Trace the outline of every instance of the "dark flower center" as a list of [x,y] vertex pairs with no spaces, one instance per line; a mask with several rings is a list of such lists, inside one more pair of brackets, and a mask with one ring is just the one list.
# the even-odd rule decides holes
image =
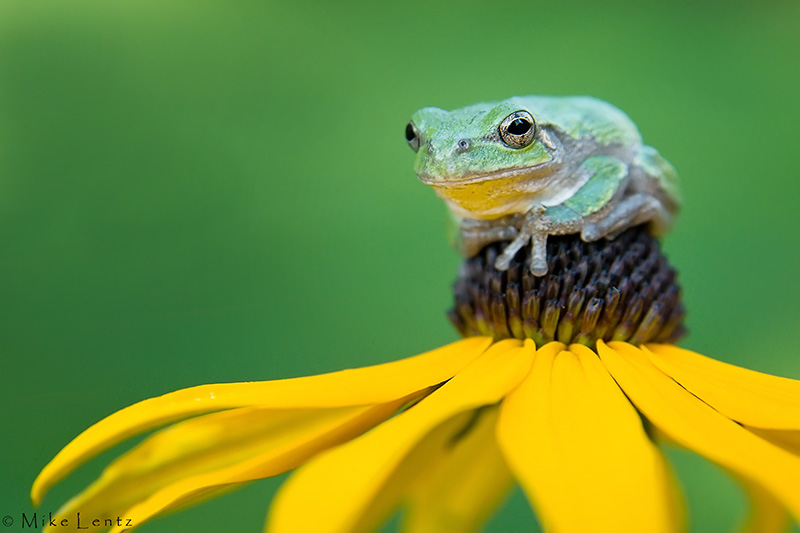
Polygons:
[[449,314],[454,325],[463,336],[487,335],[496,338],[532,338],[539,346],[553,340],[569,344],[577,342],[593,348],[598,339],[625,341],[635,344],[650,342],[673,343],[686,332],[682,324],[685,314],[676,273],[663,254],[657,241],[643,226],[627,230],[612,240],[603,239],[592,243],[583,242],[578,235],[550,237],[547,245],[548,273],[538,278],[529,272],[530,246],[521,249],[506,271],[496,270],[493,265],[506,243],[495,243],[486,247],[475,257],[465,260],[454,287],[455,307]]

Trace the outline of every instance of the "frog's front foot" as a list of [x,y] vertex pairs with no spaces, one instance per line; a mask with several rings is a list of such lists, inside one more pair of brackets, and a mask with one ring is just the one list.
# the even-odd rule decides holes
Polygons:
[[545,207],[537,207],[528,212],[516,237],[503,251],[497,258],[494,267],[499,270],[507,270],[518,251],[530,241],[532,247],[530,272],[537,277],[545,275],[548,271],[546,247],[548,232],[543,219],[545,211]]

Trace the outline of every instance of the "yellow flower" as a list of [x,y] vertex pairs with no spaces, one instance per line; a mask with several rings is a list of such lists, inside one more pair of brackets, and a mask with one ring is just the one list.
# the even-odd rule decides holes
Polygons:
[[372,530],[398,505],[408,505],[408,531],[471,531],[480,525],[502,498],[515,478],[521,484],[548,531],[571,532],[681,531],[681,502],[672,475],[640,414],[664,436],[730,470],[751,489],[755,506],[751,531],[780,531],[787,519],[785,509],[800,518],[800,382],[745,370],[667,345],[633,346],[625,342],[599,343],[597,353],[584,346],[552,342],[536,350],[533,342],[475,337],[399,362],[309,377],[275,381],[200,386],[149,399],[122,410],[91,427],[62,450],[37,478],[31,495],[37,504],[48,488],[89,457],[139,432],[195,415],[159,431],[109,465],[99,480],[59,510],[59,517],[124,518],[112,531],[122,531],[128,518],[135,527],[157,515],[255,479],[279,474],[304,464],[279,492],[270,514],[268,532]]
[[[519,274],[513,267],[501,282],[462,271],[461,290],[473,296],[457,299],[456,322],[462,330],[488,330],[493,336],[476,335],[424,354],[391,363],[315,376],[274,381],[197,386],[143,401],[113,414],[83,432],[47,465],[33,484],[32,499],[37,505],[49,488],[89,458],[134,435],[167,425],[110,464],[96,482],[61,508],[53,521],[67,518],[72,529],[77,511],[119,532],[250,481],[298,469],[281,488],[269,513],[266,530],[273,533],[371,531],[399,508],[405,508],[404,528],[412,532],[464,532],[477,530],[515,482],[520,483],[546,531],[562,533],[607,532],[678,532],[686,528],[680,490],[656,441],[664,439],[694,451],[730,471],[745,486],[751,501],[748,531],[763,533],[782,531],[792,518],[800,520],[800,382],[735,367],[656,340],[673,338],[676,322],[665,305],[680,308],[674,288],[653,279],[673,280],[654,259],[649,277],[606,265],[598,271],[639,280],[635,286],[598,277],[609,287],[616,318],[600,313],[591,296],[594,277],[573,257],[579,276],[560,275],[556,267],[542,283],[542,294],[554,296],[553,279],[568,289],[555,322],[546,310],[551,298],[535,315],[513,292]],[[617,264],[628,251],[605,255]],[[493,305],[493,297],[502,294],[505,304]],[[649,308],[636,299],[648,293]],[[586,323],[603,334],[594,339]],[[480,277],[486,283],[479,288],[472,282]],[[531,338],[545,338],[538,348]],[[642,343],[609,340],[622,337]],[[641,255],[649,250],[628,246]]]

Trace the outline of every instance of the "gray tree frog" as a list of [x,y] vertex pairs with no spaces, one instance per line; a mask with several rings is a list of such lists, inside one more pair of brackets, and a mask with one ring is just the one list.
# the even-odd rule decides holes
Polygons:
[[531,272],[539,277],[547,272],[546,242],[548,236],[578,233],[587,242],[613,237],[631,226],[647,222],[657,235],[669,228],[679,208],[680,200],[676,171],[654,148],[644,145],[635,125],[622,111],[607,103],[591,97],[524,96],[491,103],[482,103],[452,111],[429,107],[415,113],[406,128],[406,139],[416,154],[415,171],[421,181],[431,186],[446,203],[458,226],[459,250],[467,257],[475,255],[487,244],[497,241],[511,241],[497,259],[495,268],[506,270],[514,256],[529,240],[532,244]]

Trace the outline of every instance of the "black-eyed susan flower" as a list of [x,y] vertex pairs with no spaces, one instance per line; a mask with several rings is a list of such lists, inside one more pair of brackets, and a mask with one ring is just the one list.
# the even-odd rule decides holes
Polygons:
[[745,370],[670,345],[680,335],[683,311],[673,269],[668,265],[655,241],[643,230],[633,229],[613,240],[587,244],[574,237],[553,238],[548,245],[549,273],[540,279],[529,274],[522,257],[503,273],[492,268],[499,244],[467,262],[455,287],[454,324],[468,338],[424,354],[387,364],[315,376],[267,382],[204,385],[146,400],[109,416],[83,432],[48,464],[34,483],[32,497],[37,504],[50,487],[87,459],[136,434],[167,425],[110,464],[98,480],[66,504],[55,517],[88,516],[116,532],[136,527],[153,518],[250,481],[297,469],[277,495],[267,518],[267,532],[357,532],[373,530],[397,509],[404,508],[404,529],[411,532],[464,532],[477,530],[515,482],[520,483],[547,532],[676,532],[685,529],[683,504],[677,482],[657,443],[664,438],[694,451],[727,469],[745,486],[751,502],[748,530],[761,533],[779,532],[800,515],[800,382]]

